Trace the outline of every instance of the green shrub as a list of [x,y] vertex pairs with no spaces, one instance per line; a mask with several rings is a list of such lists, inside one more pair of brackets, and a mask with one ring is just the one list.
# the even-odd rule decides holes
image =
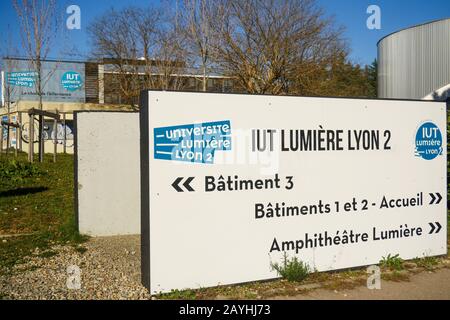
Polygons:
[[392,270],[402,270],[403,268],[403,259],[400,258],[398,253],[397,255],[392,256],[389,253],[387,257],[382,257],[382,261],[381,259],[380,264],[383,267],[388,268]]
[[24,179],[40,175],[42,173],[40,169],[34,164],[28,163],[29,162],[19,161],[14,159],[12,160],[0,161],[0,179],[4,180],[8,180],[14,182],[19,182],[24,180]]
[[296,257],[291,258],[293,259],[288,259],[286,252],[285,251],[282,264],[275,263],[271,263],[271,268],[277,272],[282,278],[292,282],[300,282],[307,278],[311,271],[309,266],[305,263],[301,261]]

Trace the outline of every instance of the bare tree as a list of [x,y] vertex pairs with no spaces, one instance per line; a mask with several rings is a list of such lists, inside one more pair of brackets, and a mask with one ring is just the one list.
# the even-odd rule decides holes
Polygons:
[[202,75],[202,91],[207,91],[207,85],[208,77],[212,67],[211,46],[211,38],[210,25],[215,22],[211,20],[212,14],[216,5],[214,0],[184,0],[183,5],[183,9],[180,15],[181,21],[182,29],[187,41],[187,49],[193,58],[193,67],[201,69]]
[[[9,152],[11,141],[11,129],[10,125],[12,121],[11,113],[13,112],[12,105],[12,100],[15,95],[16,97],[17,90],[15,86],[11,82],[11,73],[17,69],[17,60],[9,59],[7,55],[7,57],[3,62],[4,80],[3,78],[4,84],[4,90],[3,94],[5,98],[5,103],[7,110],[7,123],[8,121],[7,130],[7,135],[6,140],[7,138],[6,147],[7,153]],[[18,141],[17,134],[17,128],[15,128],[16,134],[15,138],[16,142],[15,148],[17,151],[17,145]],[[16,115],[15,123],[17,124],[18,120]],[[16,109],[18,101],[15,101]]]
[[[5,100],[4,102],[7,109],[7,122],[12,124],[12,119],[11,114],[13,111],[12,100],[14,97],[15,101],[16,111],[18,111],[17,106],[18,101],[17,88],[11,81],[11,74],[17,69],[18,65],[17,60],[9,58],[17,55],[17,48],[13,44],[11,37],[11,29],[9,24],[8,26],[8,39],[6,45],[2,49],[3,56],[5,57],[2,62],[3,80],[3,96]],[[9,125],[7,127],[7,138],[6,147],[8,152],[10,148],[11,136],[11,129]],[[15,155],[17,155],[18,140],[17,133],[17,128],[13,130],[16,132],[15,138],[16,142],[15,149],[16,150]],[[18,123],[18,119],[16,115],[16,124]]]
[[[142,46],[144,50],[144,60],[146,64],[145,75],[145,88],[150,88],[168,90],[177,90],[182,88],[185,84],[185,80],[183,76],[186,70],[188,56],[186,50],[186,40],[180,30],[177,7],[175,13],[169,3],[163,3],[160,8],[154,9],[154,13],[147,16],[138,23],[137,33],[143,44],[147,38],[152,45]],[[153,22],[152,28],[148,28],[151,18]]]
[[[42,61],[46,59],[50,50],[52,42],[56,37],[59,23],[56,0],[13,0],[13,5],[18,16],[21,29],[22,43],[32,67],[36,74],[36,82],[35,87],[38,98],[38,109],[43,110],[43,97],[45,84],[51,78],[52,72],[42,73]],[[39,159],[42,163],[44,150],[43,132],[44,122],[43,117],[40,117],[39,126]]]
[[114,83],[127,103],[136,109],[140,90],[145,88],[166,89],[179,89],[182,83],[178,74],[182,72],[185,65],[184,56],[183,41],[178,35],[173,14],[164,8],[149,7],[144,10],[134,7],[130,7],[117,11],[112,9],[89,26],[88,30],[93,44],[93,55],[100,59],[108,58],[108,62],[113,66],[113,70],[108,71],[113,77]]
[[296,92],[300,93],[308,78],[314,75],[314,70],[319,66],[330,62],[336,55],[345,51],[345,44],[341,38],[341,29],[335,27],[332,19],[325,17],[322,10],[317,7],[314,0],[218,0],[211,26],[214,31],[214,51],[223,72],[233,77],[242,90],[250,93],[277,94]]
[[[113,74],[114,83],[127,103],[134,104],[133,97],[137,95],[138,89],[138,83],[139,65],[132,63],[139,59],[138,39],[131,26],[132,21],[127,21],[128,19],[124,12],[119,12],[113,9],[111,10],[91,24],[88,30],[93,41],[94,53],[96,57],[103,60],[112,66],[112,70],[107,71]],[[125,11],[129,13],[134,9],[129,8]]]
[[156,45],[153,52],[153,56],[155,68],[151,76],[154,79],[153,88],[167,90],[180,90],[186,85],[186,74],[187,68],[190,64],[189,58],[187,52],[187,42],[183,32],[177,7],[174,13],[172,7],[167,4],[162,6],[162,14],[160,23],[158,25]]
[[342,38],[342,28],[337,27],[332,18],[327,17],[314,0],[183,0],[181,11],[176,0],[175,12],[172,4],[167,2],[157,9],[130,8],[118,11],[111,11],[91,25],[89,29],[94,45],[94,51],[97,56],[108,57],[116,61],[117,85],[124,96],[129,100],[137,99],[139,90],[144,88],[167,89],[177,90],[183,88],[187,81],[186,72],[191,69],[201,69],[202,90],[206,91],[208,79],[211,72],[216,71],[232,79],[235,90],[252,93],[273,94],[283,94],[294,93],[299,94],[324,92],[324,84],[330,76],[330,70],[346,61],[348,55],[346,43]]

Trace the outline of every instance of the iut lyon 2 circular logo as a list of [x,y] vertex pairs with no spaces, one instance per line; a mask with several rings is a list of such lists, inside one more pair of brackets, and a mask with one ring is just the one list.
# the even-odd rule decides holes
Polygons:
[[415,139],[415,155],[422,158],[426,160],[434,160],[437,156],[442,155],[443,150],[442,141],[442,135],[440,130],[434,123],[430,122],[424,123],[418,128]]
[[75,91],[81,88],[83,83],[81,76],[78,72],[70,71],[65,73],[64,74],[61,79],[61,84],[63,88],[69,91]]

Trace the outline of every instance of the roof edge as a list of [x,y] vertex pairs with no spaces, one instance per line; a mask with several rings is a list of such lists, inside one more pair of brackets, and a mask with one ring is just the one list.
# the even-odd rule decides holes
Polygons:
[[450,20],[450,17],[446,17],[448,18],[443,18],[430,21],[407,27],[401,29],[390,33],[382,37],[377,43],[377,47],[379,46],[380,42],[389,37],[395,34],[406,30],[415,28],[423,26],[430,24],[447,20]]

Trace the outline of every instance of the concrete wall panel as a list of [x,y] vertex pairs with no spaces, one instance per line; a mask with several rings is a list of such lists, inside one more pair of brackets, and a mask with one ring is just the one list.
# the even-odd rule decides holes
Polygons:
[[117,112],[78,112],[76,116],[77,136],[76,141],[76,166],[78,197],[78,217],[79,231],[83,234],[94,236],[102,236],[140,234],[140,202],[139,117],[139,113]]

